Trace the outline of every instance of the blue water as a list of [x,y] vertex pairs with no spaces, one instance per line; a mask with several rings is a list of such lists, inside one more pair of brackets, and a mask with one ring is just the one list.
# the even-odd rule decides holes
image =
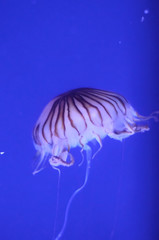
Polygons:
[[[52,240],[56,208],[58,172],[49,167],[33,177],[32,173],[32,164],[35,152],[32,142],[32,130],[44,106],[55,96],[70,89],[81,87],[93,87],[116,92],[124,95],[140,114],[147,115],[154,111],[159,109],[159,71],[158,64],[159,42],[158,21],[159,17],[157,1],[116,1],[61,1],[45,0],[11,1],[7,0],[0,3],[0,113],[0,152],[4,152],[0,157],[0,240]],[[71,206],[66,229],[61,240],[159,240],[159,123],[150,121],[150,131],[142,134],[137,134],[127,139],[122,143],[107,137],[103,142],[103,148],[92,162],[87,186],[74,200]],[[69,168],[61,168],[61,178],[59,194],[59,206],[56,225],[56,234],[60,229],[62,225],[67,202],[73,191],[83,183],[85,174],[86,162],[78,168],[81,157],[78,149],[74,149],[73,153],[75,157],[76,164]]]

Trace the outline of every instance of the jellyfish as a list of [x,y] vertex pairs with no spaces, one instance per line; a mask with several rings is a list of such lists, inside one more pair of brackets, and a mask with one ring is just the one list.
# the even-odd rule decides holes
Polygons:
[[[143,116],[137,113],[127,100],[122,96],[116,93],[111,92],[98,89],[88,88],[80,88],[71,90],[56,97],[47,104],[39,118],[33,130],[33,136],[34,144],[39,156],[40,156],[35,168],[34,174],[42,170],[47,162],[55,169],[60,166],[71,167],[74,163],[74,158],[70,152],[71,148],[81,147],[81,153],[86,152],[87,165],[85,179],[83,185],[74,192],[69,201],[66,210],[64,223],[62,228],[56,239],[57,240],[61,237],[65,228],[69,209],[71,203],[76,194],[83,189],[87,182],[90,166],[90,160],[102,149],[102,140],[107,136],[114,139],[122,141],[122,139],[126,138],[136,133],[148,131],[150,127],[144,122],[152,118],[157,119],[158,112],[155,112],[148,116]],[[95,139],[99,145],[98,149],[92,156],[90,144],[88,143]]]

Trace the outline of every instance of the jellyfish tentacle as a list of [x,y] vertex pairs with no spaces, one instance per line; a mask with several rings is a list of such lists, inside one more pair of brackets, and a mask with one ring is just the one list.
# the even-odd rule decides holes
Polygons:
[[83,155],[84,147],[84,143],[83,145],[82,140],[83,136],[82,135],[79,142],[81,147],[81,148],[80,152],[82,157],[82,159],[78,165],[79,166],[81,166],[83,164],[84,160],[84,153]]
[[53,233],[52,240],[54,240],[56,231],[57,221],[58,216],[59,202],[60,187],[61,173],[61,172],[59,168],[54,166],[51,167],[56,170],[58,173],[58,177],[57,190],[56,205],[55,217],[54,224]]
[[79,164],[78,165],[79,167],[83,164],[84,160],[84,154],[83,153],[84,149],[82,148],[80,152],[82,157],[82,158]]
[[159,121],[159,111],[155,111],[151,113],[151,118],[153,118],[156,122]]
[[158,121],[159,119],[159,111],[156,111],[152,112],[149,116],[145,116],[141,115],[137,112],[136,111],[135,117],[135,121],[145,121],[143,120],[147,121],[145,120],[155,119],[153,120]]
[[98,142],[99,146],[99,147],[95,153],[93,154],[92,159],[96,158],[95,157],[102,148],[103,147],[102,142],[102,141],[99,135],[95,133],[93,133],[97,142]]
[[86,152],[86,158],[87,162],[86,171],[84,182],[81,186],[74,191],[69,200],[67,204],[63,225],[59,233],[55,239],[55,240],[59,240],[62,236],[63,234],[67,223],[69,211],[71,204],[76,195],[86,186],[88,179],[90,167],[92,156],[91,158],[92,154],[91,148],[87,145],[86,146],[85,144],[84,149]]
[[41,151],[37,152],[35,158],[34,162],[33,166],[34,164],[34,169],[33,174],[34,176],[37,172],[38,173],[44,169],[46,165],[49,158],[49,154],[44,152],[44,151],[39,152]]

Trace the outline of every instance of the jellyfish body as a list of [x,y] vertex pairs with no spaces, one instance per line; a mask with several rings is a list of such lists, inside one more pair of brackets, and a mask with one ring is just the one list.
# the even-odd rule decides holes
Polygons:
[[125,98],[118,94],[102,90],[89,88],[80,88],[78,89],[72,90],[56,97],[51,101],[48,104],[44,109],[36,124],[33,132],[33,136],[35,147],[40,155],[40,159],[35,169],[34,173],[35,173],[41,170],[43,162],[47,159],[49,159],[49,163],[53,166],[71,166],[74,162],[73,156],[70,153],[70,149],[79,146],[83,150],[87,143],[94,139],[98,142],[101,149],[102,145],[102,139],[108,136],[117,140],[121,140],[134,134],[137,132],[143,132],[149,130],[149,127],[143,122],[146,120],[155,116],[151,115],[147,117],[139,115],[127,101]]

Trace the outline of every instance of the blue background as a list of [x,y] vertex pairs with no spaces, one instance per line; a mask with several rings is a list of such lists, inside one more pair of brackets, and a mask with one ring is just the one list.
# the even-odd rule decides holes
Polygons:
[[[155,110],[159,110],[159,65],[159,15],[157,1],[118,0],[108,1],[93,0],[86,1],[70,0],[66,1],[40,0],[16,1],[1,0],[0,7],[0,110],[1,114],[0,135],[0,150],[5,152],[0,158],[0,240],[7,240],[36,240],[48,240],[52,238],[56,207],[58,172],[49,167],[36,175],[32,176],[32,163],[35,152],[32,142],[32,130],[44,106],[55,96],[70,89],[81,87],[94,87],[117,92],[125,96],[140,114],[147,115]],[[69,240],[135,240],[159,240],[159,127],[159,123],[150,122],[151,131],[141,134],[137,134],[127,139],[122,143],[107,137],[103,142],[103,149],[92,161],[90,174],[87,186],[74,200],[71,206],[67,226],[62,239]],[[61,169],[60,195],[57,228],[58,233],[63,222],[64,213],[69,197],[76,188],[83,183],[85,171],[85,164],[78,168],[81,157],[78,149],[73,150],[77,162],[73,167]],[[144,14],[145,9],[149,10],[149,14]]]

